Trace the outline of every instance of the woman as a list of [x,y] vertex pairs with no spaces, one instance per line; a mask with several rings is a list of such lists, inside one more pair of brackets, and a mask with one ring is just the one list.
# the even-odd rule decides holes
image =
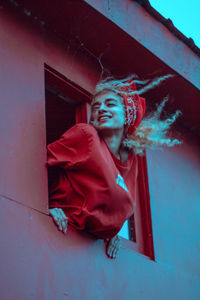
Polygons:
[[[134,213],[136,180],[137,176],[137,153],[142,155],[145,148],[153,148],[165,145],[170,146],[181,143],[177,140],[172,140],[165,136],[170,126],[178,116],[178,111],[170,118],[161,122],[160,117],[165,100],[161,103],[156,112],[149,117],[143,118],[145,111],[145,99],[138,95],[160,83],[172,75],[167,75],[150,83],[138,80],[136,76],[131,76],[119,81],[113,78],[108,78],[98,83],[91,104],[91,117],[90,124],[81,123],[77,124],[63,134],[60,139],[48,145],[47,149],[48,157],[48,167],[59,167],[59,181],[50,187],[50,214],[61,231],[66,233],[68,224],[79,230],[84,230],[96,237],[106,240],[106,254],[111,258],[116,258],[120,245],[120,240],[117,235],[126,220]],[[136,83],[144,86],[140,91],[136,91]]]

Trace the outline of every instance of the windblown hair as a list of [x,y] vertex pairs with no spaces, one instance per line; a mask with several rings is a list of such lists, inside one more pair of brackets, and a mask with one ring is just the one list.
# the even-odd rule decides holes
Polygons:
[[[169,131],[171,126],[175,121],[181,112],[177,110],[176,112],[166,119],[161,120],[161,114],[163,111],[164,106],[168,98],[166,97],[157,107],[156,111],[143,118],[139,125],[134,132],[130,135],[127,134],[122,141],[122,147],[132,149],[134,153],[142,155],[144,154],[144,150],[149,149],[157,149],[166,146],[171,147],[177,144],[182,144],[178,139],[173,139],[168,136]],[[120,94],[131,95],[136,94],[140,95],[145,92],[151,89],[160,84],[165,80],[174,76],[170,74],[161,77],[155,78],[152,80],[139,80],[137,75],[134,74],[123,79],[118,80],[112,77],[108,77],[97,84],[95,89],[95,93],[94,97],[101,92],[105,90],[110,90],[119,94],[119,88],[126,87],[130,86],[133,82],[142,87],[136,91],[129,90],[129,92],[120,90]],[[122,99],[123,106],[124,105],[123,98]],[[129,83],[126,81],[130,81]]]

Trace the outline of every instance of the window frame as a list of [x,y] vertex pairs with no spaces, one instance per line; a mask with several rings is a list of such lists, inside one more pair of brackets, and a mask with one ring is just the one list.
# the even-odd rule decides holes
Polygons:
[[[155,260],[154,251],[153,240],[152,225],[150,203],[148,176],[146,154],[143,156],[138,156],[138,168],[137,191],[137,197],[136,204],[137,208],[135,214],[128,219],[129,239],[127,242],[130,241],[133,243],[130,247],[135,250],[149,257],[150,259]],[[61,74],[56,71],[52,68],[45,64],[44,71],[45,69],[45,86],[48,85],[48,87],[53,89],[58,96],[63,97],[63,95],[68,95],[67,92],[73,93],[73,101],[79,104],[76,109],[75,118],[75,123],[81,123],[79,122],[88,123],[89,121],[91,112],[90,107],[91,98],[91,94],[86,91],[76,84],[65,77]],[[69,99],[68,96],[65,98],[69,100]]]

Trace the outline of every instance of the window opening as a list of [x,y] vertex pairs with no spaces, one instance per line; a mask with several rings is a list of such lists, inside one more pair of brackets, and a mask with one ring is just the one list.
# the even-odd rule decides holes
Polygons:
[[[84,90],[68,80],[62,75],[45,64],[45,90],[46,122],[46,140],[48,144],[59,138],[63,133],[74,125],[79,122],[89,122],[90,112],[90,94],[85,91]],[[137,208],[135,214],[137,215],[133,215],[127,220],[126,220],[122,228],[118,234],[122,237],[135,243],[136,248],[139,252],[148,256],[152,259],[154,259],[152,234],[150,208],[148,190],[147,183],[148,185],[146,162],[146,156],[140,160],[137,192],[136,198]],[[51,174],[48,171],[48,180],[49,184],[56,179],[56,170],[53,170]]]
[[75,124],[77,103],[76,103],[72,100],[64,95],[60,92],[52,88],[47,85],[45,90],[46,106],[46,130],[47,144],[48,144],[54,141],[60,137],[64,132]]

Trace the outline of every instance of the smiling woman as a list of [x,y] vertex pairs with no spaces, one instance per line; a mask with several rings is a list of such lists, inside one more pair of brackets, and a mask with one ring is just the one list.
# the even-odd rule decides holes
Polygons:
[[117,235],[121,229],[125,221],[133,215],[135,207],[137,172],[138,174],[138,160],[137,153],[142,154],[145,149],[165,145],[172,146],[181,142],[177,140],[170,140],[165,134],[178,115],[178,112],[166,120],[161,121],[159,118],[164,102],[153,115],[144,119],[145,107],[145,99],[138,94],[159,84],[169,76],[157,79],[152,82],[146,82],[142,90],[136,92],[136,82],[143,83],[133,76],[120,80],[112,78],[108,78],[97,84],[95,93],[92,99],[91,106],[92,110],[90,124],[82,123],[77,124],[63,134],[60,139],[48,145],[47,150],[49,167],[60,167],[60,176],[57,184],[50,189],[50,213],[62,232],[66,232],[68,223],[78,230],[84,230],[97,238],[104,239],[107,244],[105,253],[111,258],[116,258],[120,245],[120,240]]
[[124,132],[124,125],[126,118],[125,111],[123,103],[123,99],[113,91],[105,90],[94,97],[91,105],[92,109],[91,120],[90,122],[102,136],[104,140],[112,152],[119,158],[120,156],[120,148],[121,140],[123,136]]
[[103,113],[98,116],[99,119],[110,118],[113,116],[112,111],[116,111],[115,115],[114,116],[117,122],[118,123],[121,118],[123,118],[122,123],[120,126],[121,128],[125,121],[125,112],[124,110],[122,101],[123,101],[121,97],[115,93],[111,91],[105,91],[95,96],[91,105],[92,109],[92,119],[96,118],[95,117],[95,112],[99,111],[97,110],[104,111],[111,110],[111,113],[103,114]]

